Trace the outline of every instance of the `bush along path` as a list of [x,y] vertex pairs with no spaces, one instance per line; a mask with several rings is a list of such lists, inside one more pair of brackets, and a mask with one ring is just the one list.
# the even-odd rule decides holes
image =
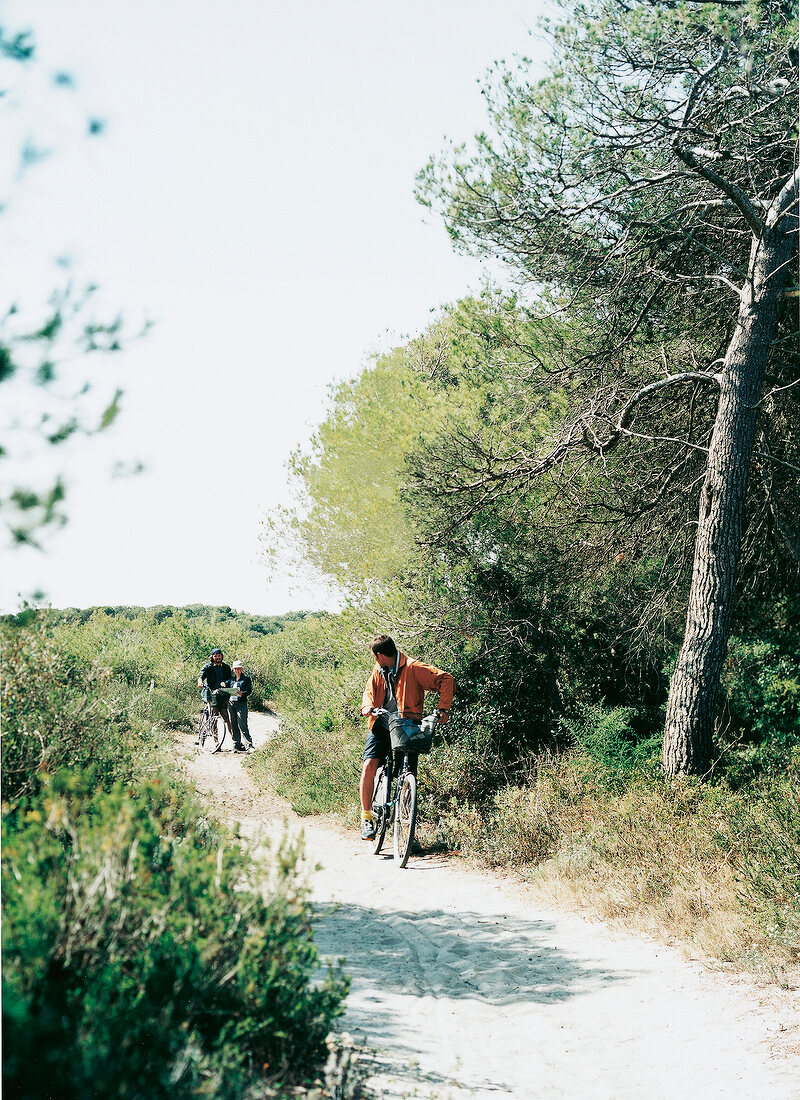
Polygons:
[[216,1100],[251,1100],[292,1096],[308,1083],[310,1094],[327,1055],[326,1038],[345,998],[348,983],[335,968],[321,975],[312,934],[312,909],[299,871],[300,842],[288,839],[257,864],[175,772],[173,744],[134,694],[105,667],[80,668],[54,645],[46,630],[25,625],[3,632],[2,714],[3,1098],[26,1100],[85,1100],[180,1100],[213,1095]]
[[[411,1095],[439,1100],[577,1097],[662,1100],[759,1097],[787,1100],[800,1097],[800,1011],[791,992],[712,972],[665,946],[611,932],[602,924],[539,908],[534,892],[505,878],[464,868],[458,860],[438,855],[413,856],[404,872],[334,822],[297,818],[285,802],[255,786],[241,757],[228,753],[196,757],[187,735],[183,743],[187,772],[217,814],[251,837],[303,830],[315,912],[315,939],[324,958],[343,958],[352,983],[341,1027],[368,1053],[362,1055],[368,1095],[394,1099]],[[267,739],[276,720],[251,713],[256,748]]]

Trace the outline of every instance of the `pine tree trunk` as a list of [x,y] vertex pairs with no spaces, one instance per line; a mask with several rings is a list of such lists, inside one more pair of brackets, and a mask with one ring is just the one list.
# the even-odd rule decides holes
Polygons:
[[753,242],[747,282],[742,292],[737,325],[726,354],[722,371],[720,399],[710,445],[707,470],[701,497],[685,634],[670,686],[663,745],[663,765],[666,775],[704,775],[710,766],[720,678],[728,643],[745,504],[758,410],[770,349],[776,329],[778,309],[789,272],[794,243],[789,233],[772,229]]

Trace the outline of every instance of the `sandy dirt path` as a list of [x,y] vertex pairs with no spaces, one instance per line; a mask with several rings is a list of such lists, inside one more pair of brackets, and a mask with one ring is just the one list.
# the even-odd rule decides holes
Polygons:
[[[280,832],[284,823],[305,833],[312,883],[318,946],[325,957],[342,957],[353,982],[342,1027],[369,1049],[370,1094],[392,1100],[409,1097],[467,1100],[586,1098],[593,1100],[747,1100],[800,1098],[800,1012],[794,993],[711,972],[667,947],[610,932],[603,924],[540,909],[533,894],[498,876],[476,872],[440,856],[412,857],[405,872],[333,823],[297,818],[279,798],[259,792],[233,752],[196,757],[188,736],[180,742],[188,774],[222,817],[251,837]],[[268,738],[275,719],[253,713],[250,724],[257,747]]]

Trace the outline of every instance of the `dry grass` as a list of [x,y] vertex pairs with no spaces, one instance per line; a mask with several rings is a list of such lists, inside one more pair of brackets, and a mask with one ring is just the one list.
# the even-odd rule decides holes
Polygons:
[[665,783],[650,776],[604,776],[593,761],[577,755],[540,763],[526,784],[501,788],[487,805],[453,807],[439,819],[438,840],[485,865],[512,868],[530,882],[547,904],[602,918],[623,929],[684,946],[691,953],[768,974],[783,984],[800,982],[800,917],[796,876],[800,867],[800,836],[785,805],[797,796],[798,776],[784,776],[777,787],[738,792],[693,782]]

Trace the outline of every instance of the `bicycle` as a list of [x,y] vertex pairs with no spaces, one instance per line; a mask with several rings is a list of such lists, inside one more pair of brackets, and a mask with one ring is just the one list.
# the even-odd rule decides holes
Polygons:
[[[416,764],[420,753],[429,751],[433,735],[438,724],[438,718],[436,714],[425,717],[415,733],[410,738],[400,723],[390,723],[391,749],[377,771],[373,788],[372,809],[376,830],[372,845],[373,854],[380,854],[389,824],[393,823],[393,845],[394,857],[400,869],[406,867],[413,843],[417,812],[417,791]],[[394,797],[389,798],[393,789]]]
[[[221,751],[228,728],[218,709],[222,705],[226,706],[229,693],[222,689],[215,691],[209,691],[203,708],[197,718],[197,740],[196,744],[198,752],[215,753]],[[219,731],[221,724],[222,732],[221,737]]]

